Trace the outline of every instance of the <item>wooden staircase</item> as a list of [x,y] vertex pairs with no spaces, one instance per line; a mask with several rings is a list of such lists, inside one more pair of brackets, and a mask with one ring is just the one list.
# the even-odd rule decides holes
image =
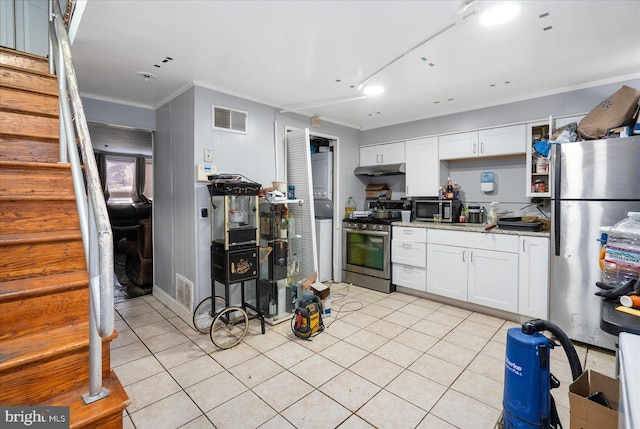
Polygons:
[[71,428],[122,428],[122,410],[129,404],[129,400],[114,372],[110,370],[110,343],[117,334],[103,340],[102,372],[103,384],[111,393],[107,398],[85,405],[81,395],[89,391],[89,309],[88,278],[70,167],[66,164],[59,164],[58,85],[56,76],[48,74],[47,59],[0,47],[0,405],[62,405],[70,407]]

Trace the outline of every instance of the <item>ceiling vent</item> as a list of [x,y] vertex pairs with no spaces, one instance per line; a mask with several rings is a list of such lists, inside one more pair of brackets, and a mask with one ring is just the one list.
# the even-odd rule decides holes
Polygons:
[[213,128],[223,130],[239,133],[246,134],[248,118],[248,112],[240,110],[219,106],[212,105],[212,118]]

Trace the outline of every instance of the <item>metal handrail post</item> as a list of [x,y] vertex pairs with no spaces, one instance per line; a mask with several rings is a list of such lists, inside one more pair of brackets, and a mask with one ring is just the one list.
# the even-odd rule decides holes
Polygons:
[[[89,344],[90,348],[89,377],[89,392],[82,395],[86,405],[108,396],[109,390],[103,387],[102,382],[102,340],[98,331],[97,324],[97,314],[100,310],[97,301],[93,297],[100,294],[100,278],[97,274],[99,271],[99,246],[96,240],[91,240],[88,253],[88,265],[90,276],[89,280],[90,294],[89,310],[90,316],[90,327]],[[92,205],[89,204],[88,222],[90,235],[93,237],[97,237],[97,232]]]

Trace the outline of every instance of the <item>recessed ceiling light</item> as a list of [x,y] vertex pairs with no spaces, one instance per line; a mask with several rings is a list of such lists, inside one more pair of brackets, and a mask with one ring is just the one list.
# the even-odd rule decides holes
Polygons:
[[363,88],[363,93],[368,96],[374,96],[382,94],[384,91],[384,87],[380,85],[369,85]]
[[479,19],[482,24],[489,26],[501,24],[514,18],[518,14],[520,7],[518,4],[510,2],[499,2],[491,6],[481,12]]

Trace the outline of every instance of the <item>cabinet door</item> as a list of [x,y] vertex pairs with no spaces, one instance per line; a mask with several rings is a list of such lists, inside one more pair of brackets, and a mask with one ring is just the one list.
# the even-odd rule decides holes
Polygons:
[[405,142],[406,164],[406,170],[405,179],[407,196],[439,196],[440,180],[440,161],[438,155],[438,137],[427,138]]
[[427,249],[427,292],[456,299],[463,301],[467,301],[467,265],[468,249],[454,246],[432,244],[428,244]]
[[516,313],[518,309],[518,254],[475,249],[469,249],[468,287],[468,301],[489,307]]
[[376,165],[380,163],[381,152],[379,147],[380,145],[374,146],[368,146],[360,148],[360,166]]
[[390,164],[405,163],[405,142],[394,142],[396,143],[391,143],[380,145],[381,149],[381,155],[380,164]]
[[520,236],[519,239],[520,248],[518,277],[519,275],[518,308],[519,314],[535,318],[548,319],[549,270],[549,239],[541,237]]
[[479,156],[493,156],[517,154],[523,154],[526,150],[526,126],[522,124],[513,126],[496,128],[479,131]]
[[471,132],[440,136],[438,145],[439,147],[439,156],[440,160],[460,159],[474,157],[478,156],[478,131]]

